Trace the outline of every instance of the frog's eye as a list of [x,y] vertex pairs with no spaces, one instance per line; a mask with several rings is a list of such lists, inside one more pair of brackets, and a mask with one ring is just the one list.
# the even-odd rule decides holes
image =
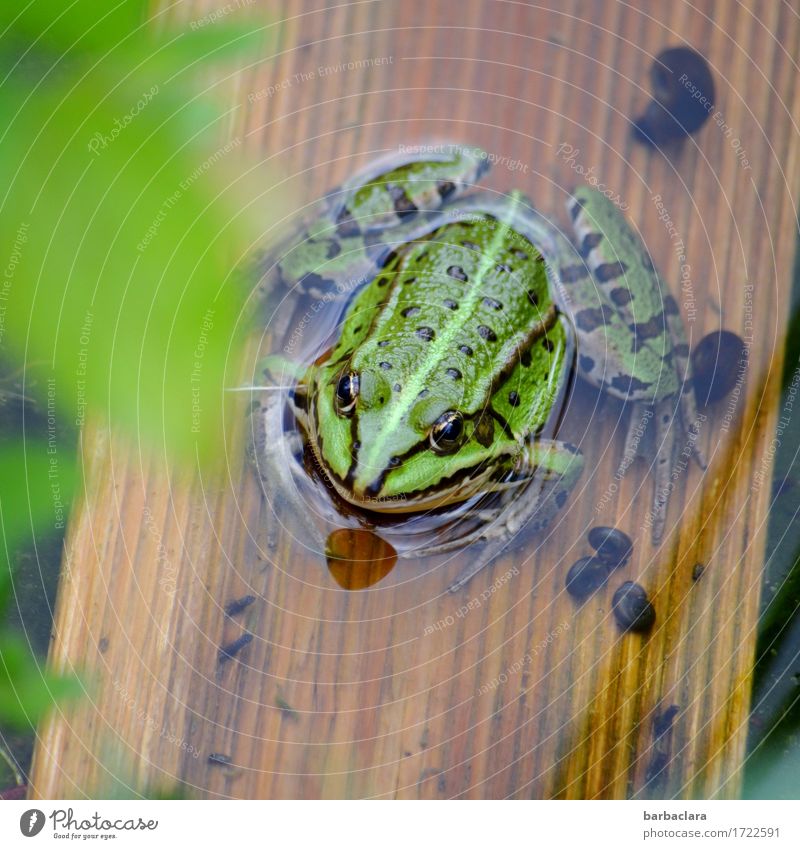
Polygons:
[[349,372],[342,375],[339,379],[336,387],[335,398],[335,404],[336,412],[340,415],[349,416],[353,413],[359,392],[359,375],[355,372]]
[[447,411],[439,417],[433,425],[429,436],[431,448],[438,454],[450,454],[458,448],[464,429],[462,413],[455,411]]

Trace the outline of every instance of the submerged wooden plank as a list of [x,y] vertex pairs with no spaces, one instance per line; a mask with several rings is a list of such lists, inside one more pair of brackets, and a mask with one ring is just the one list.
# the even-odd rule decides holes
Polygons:
[[[627,415],[580,384],[563,430],[587,455],[587,472],[555,529],[502,558],[456,597],[444,591],[469,553],[439,568],[406,560],[371,588],[348,593],[335,582],[322,559],[285,533],[292,516],[268,508],[243,457],[244,408],[216,477],[178,477],[95,423],[82,436],[87,495],[72,515],[56,614],[52,664],[90,672],[92,696],[54,717],[41,731],[31,784],[38,797],[102,795],[115,780],[140,793],[184,783],[192,794],[211,797],[517,797],[736,796],[742,764],[769,492],[770,442],[774,430],[798,191],[797,85],[798,19],[784,3],[617,4],[425,3],[354,3],[323,10],[310,3],[288,3],[277,54],[237,76],[237,134],[271,160],[298,208],[383,152],[442,139],[480,144],[502,161],[488,182],[496,191],[521,186],[542,210],[562,215],[564,191],[591,172],[622,197],[682,307],[692,343],[722,325],[751,341],[749,378],[736,395],[709,410],[702,440],[711,462],[706,475],[691,467],[674,495],[669,518],[675,532],[656,550],[642,526],[653,486],[645,463],[638,462],[605,498],[621,455]],[[683,147],[655,154],[630,141],[628,117],[648,101],[646,76],[653,54],[684,39],[706,54],[715,71],[719,116]],[[597,523],[615,523],[636,538],[635,556],[607,588],[578,608],[563,590],[566,568],[588,549],[585,532]],[[609,613],[613,588],[627,578],[645,583],[659,613],[650,636],[620,635]],[[224,604],[250,593],[257,599],[235,618],[224,615]],[[254,639],[220,665],[219,650],[247,634]],[[183,3],[177,8],[186,21],[209,11],[205,4]],[[214,752],[231,758],[232,767],[208,762]],[[701,580],[691,580],[697,562],[706,564]],[[746,152],[749,168],[737,156],[734,138]],[[664,757],[668,768],[646,788]]]

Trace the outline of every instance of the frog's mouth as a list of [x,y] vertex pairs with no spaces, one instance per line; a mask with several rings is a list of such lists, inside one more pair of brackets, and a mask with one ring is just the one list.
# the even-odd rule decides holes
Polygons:
[[314,463],[341,499],[353,506],[367,511],[385,514],[406,514],[426,511],[457,504],[468,500],[481,492],[490,492],[504,488],[510,484],[496,480],[494,467],[485,465],[463,469],[425,489],[409,493],[392,495],[380,494],[384,479],[390,470],[386,469],[362,492],[347,480],[343,480],[330,469],[318,450],[318,446],[312,442],[310,446]]

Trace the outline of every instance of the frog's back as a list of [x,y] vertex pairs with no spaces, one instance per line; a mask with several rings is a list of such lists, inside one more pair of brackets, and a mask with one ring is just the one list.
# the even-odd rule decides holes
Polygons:
[[[556,374],[567,344],[562,324],[551,321],[555,312],[541,255],[528,240],[489,215],[474,214],[436,228],[428,237],[406,245],[396,251],[350,305],[332,364],[349,361],[355,371],[379,367],[386,376],[399,419],[419,398],[434,397],[442,408],[458,409],[467,417],[489,407],[501,425],[519,438],[542,423],[552,395],[557,389]],[[545,319],[552,325],[541,339],[535,333]]]

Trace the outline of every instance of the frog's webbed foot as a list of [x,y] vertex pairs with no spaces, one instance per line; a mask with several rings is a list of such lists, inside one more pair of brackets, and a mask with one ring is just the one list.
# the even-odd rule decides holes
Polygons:
[[513,477],[502,484],[497,500],[492,506],[481,508],[469,516],[478,522],[478,526],[465,534],[425,548],[409,552],[407,556],[426,556],[461,549],[473,543],[485,543],[469,566],[462,571],[448,588],[449,592],[456,592],[462,588],[479,572],[503,552],[523,528],[535,531],[545,528],[564,505],[583,468],[583,458],[578,449],[568,443],[543,439],[521,446],[522,453]]
[[673,395],[655,404],[656,432],[656,458],[651,538],[654,545],[658,545],[662,539],[666,523],[667,510],[672,487],[672,467],[676,441],[675,436],[676,432],[673,419],[676,414]]
[[683,381],[680,398],[680,410],[685,433],[690,444],[692,455],[700,468],[705,471],[707,467],[707,461],[698,441],[701,420],[697,411],[693,386],[690,379]]
[[283,425],[283,417],[286,400],[282,392],[270,392],[252,412],[248,451],[249,458],[257,474],[262,491],[268,504],[273,509],[276,502],[288,507],[291,514],[299,518],[302,523],[305,544],[322,552],[325,547],[325,541],[317,528],[309,520],[309,506],[300,486],[307,478],[300,459],[304,446],[301,434],[297,431],[285,432]]
[[664,311],[666,316],[668,331],[672,345],[673,362],[676,370],[680,392],[679,404],[680,408],[680,415],[685,433],[690,442],[691,451],[695,460],[703,471],[707,468],[707,462],[698,441],[701,419],[698,414],[693,385],[689,356],[689,347],[679,308],[675,300],[670,294],[664,298]]

